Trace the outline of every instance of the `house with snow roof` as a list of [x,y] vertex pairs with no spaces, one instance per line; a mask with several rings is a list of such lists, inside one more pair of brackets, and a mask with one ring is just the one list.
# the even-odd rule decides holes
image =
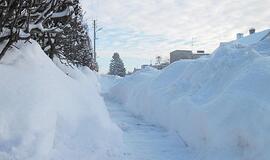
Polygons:
[[236,37],[237,37],[237,39],[233,41],[232,41],[228,43],[233,43],[247,46],[251,45],[256,44],[261,41],[266,40],[264,39],[270,38],[270,29],[269,29],[259,32],[256,33],[254,28],[251,28],[249,31],[249,35],[244,37],[242,33],[238,33]]

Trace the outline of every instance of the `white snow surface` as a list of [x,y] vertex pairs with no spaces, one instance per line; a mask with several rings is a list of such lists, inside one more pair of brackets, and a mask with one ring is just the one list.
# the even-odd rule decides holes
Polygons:
[[122,142],[122,131],[111,121],[103,100],[99,94],[100,90],[96,73],[92,72],[87,68],[68,67],[56,61],[58,67],[47,57],[40,47],[34,40],[30,43],[18,42],[15,47],[9,50],[0,62],[0,73],[1,77],[0,82],[0,160],[58,160],[62,159],[67,160],[95,160],[118,159]]
[[269,29],[256,33],[252,34],[241,38],[233,41],[231,43],[239,44],[247,46],[254,45],[256,44],[268,36],[269,38],[270,36],[270,29]]
[[197,158],[192,149],[187,148],[177,133],[171,133],[166,129],[160,126],[152,124],[137,116],[125,110],[123,106],[116,102],[105,96],[105,101],[113,121],[116,122],[123,132],[123,155],[120,160],[194,160]]
[[[270,149],[270,84],[270,38],[253,45],[237,46],[232,43],[228,43],[219,47],[210,57],[193,60],[184,60],[173,63],[161,71],[149,68],[137,72],[113,83],[109,92],[110,97],[122,104],[129,111],[137,115],[142,116],[148,121],[162,126],[176,133],[199,155],[199,159],[212,160],[212,159],[227,160],[249,160],[253,159],[260,160],[269,160],[270,156],[269,147]],[[114,79],[111,77],[103,77],[104,84],[106,79]]]

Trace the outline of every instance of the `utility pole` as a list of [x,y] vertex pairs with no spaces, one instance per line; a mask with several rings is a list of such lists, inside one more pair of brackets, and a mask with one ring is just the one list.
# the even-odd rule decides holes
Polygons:
[[97,55],[96,52],[96,40],[98,39],[97,36],[97,32],[103,29],[101,28],[97,29],[97,24],[96,20],[93,20],[94,35],[94,39],[93,37],[94,43],[93,41],[94,45],[93,43],[94,47],[94,61],[96,62]]
[[193,53],[194,45],[194,37],[192,37],[192,41],[191,45],[192,49],[192,53]]
[[94,45],[94,62],[96,62],[96,20],[93,21],[94,33],[94,43],[93,41]]

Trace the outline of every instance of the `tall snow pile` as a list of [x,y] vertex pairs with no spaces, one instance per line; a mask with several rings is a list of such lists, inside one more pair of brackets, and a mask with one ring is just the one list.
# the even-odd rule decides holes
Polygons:
[[103,74],[103,75],[98,76],[98,80],[103,84],[107,84],[106,85],[102,85],[100,86],[101,92],[101,94],[105,94],[108,93],[112,86],[116,85],[122,77],[118,76],[111,75],[107,75]]
[[127,110],[142,116],[147,120],[165,127],[178,135],[180,140],[188,147],[198,151],[198,159],[251,160],[251,159],[262,160],[269,160],[270,156],[269,147],[270,149],[270,77],[270,38],[256,44],[243,46],[235,42],[220,46],[211,57],[194,60],[185,60],[174,63],[161,71],[149,68],[138,72],[119,81],[116,85],[112,87],[109,93],[116,100],[124,104]]
[[121,131],[111,120],[107,111],[103,99],[99,96],[99,91],[97,77],[93,72],[86,68],[71,68],[58,63],[61,70],[48,58],[36,42],[32,41],[31,43],[18,42],[14,48],[10,49],[0,63],[0,73],[1,77],[0,82],[0,160],[58,160],[62,159],[69,160],[91,160],[110,159],[117,158],[118,154],[118,148],[121,147]]

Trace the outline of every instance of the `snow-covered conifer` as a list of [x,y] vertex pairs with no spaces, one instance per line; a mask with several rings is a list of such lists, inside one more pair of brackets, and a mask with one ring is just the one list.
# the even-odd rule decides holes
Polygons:
[[113,54],[112,59],[110,65],[110,69],[109,74],[112,75],[117,75],[123,77],[126,75],[126,70],[124,66],[124,64],[118,53],[114,53],[114,56]]
[[[4,55],[9,47],[19,40],[27,40],[36,37],[36,39],[43,39],[43,43],[47,43],[49,37],[48,33],[52,34],[56,34],[57,32],[61,32],[61,28],[56,24],[54,19],[64,19],[64,17],[68,17],[72,12],[71,4],[71,0],[34,0],[36,1],[30,0],[2,0],[0,3],[0,43],[6,42],[5,47],[1,50],[0,55],[0,60]],[[47,35],[47,39],[45,38]]]

